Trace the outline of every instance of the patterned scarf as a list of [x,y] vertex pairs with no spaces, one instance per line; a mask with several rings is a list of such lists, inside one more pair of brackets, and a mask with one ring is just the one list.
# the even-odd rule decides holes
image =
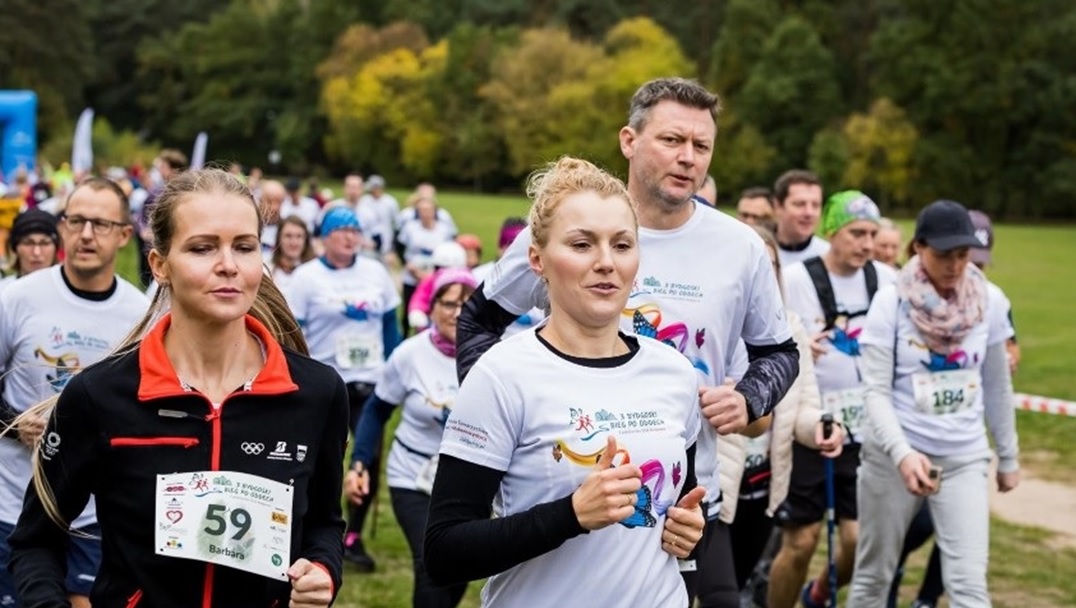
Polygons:
[[963,277],[950,298],[941,297],[929,279],[920,262],[919,256],[911,257],[900,273],[897,285],[899,296],[910,303],[909,316],[930,350],[938,354],[949,355],[959,348],[972,329],[983,320],[986,303],[986,280],[980,269],[969,263]]
[[430,334],[431,340],[434,346],[443,354],[448,357],[452,358],[456,358],[456,342],[450,341],[442,335],[435,325],[426,331]]

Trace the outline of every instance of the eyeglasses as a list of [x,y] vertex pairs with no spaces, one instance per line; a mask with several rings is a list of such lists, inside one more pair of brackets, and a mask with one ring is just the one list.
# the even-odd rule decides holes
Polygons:
[[738,217],[741,221],[748,222],[760,222],[769,221],[772,219],[772,215],[757,214],[744,211],[738,211]]
[[96,235],[105,236],[111,233],[115,228],[127,226],[127,222],[120,222],[98,218],[88,218],[80,216],[70,216],[64,215],[61,219],[64,226],[70,231],[74,233],[81,233],[87,223],[91,224]]
[[44,239],[38,240],[30,238],[26,238],[18,241],[15,246],[32,250],[35,249],[45,249],[56,246],[56,243],[51,239]]
[[435,302],[439,305],[443,307],[449,312],[456,312],[461,311],[464,306],[466,302],[464,301],[448,301],[439,299]]

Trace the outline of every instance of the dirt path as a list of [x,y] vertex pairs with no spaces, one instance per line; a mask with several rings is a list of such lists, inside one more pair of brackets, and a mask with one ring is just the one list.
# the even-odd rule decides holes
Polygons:
[[995,515],[1014,524],[1037,527],[1054,532],[1058,535],[1056,542],[1061,546],[1076,547],[1076,488],[1059,483],[1034,478],[1024,469],[1020,485],[1014,490],[1006,494],[997,493],[995,484],[991,482],[991,510]]

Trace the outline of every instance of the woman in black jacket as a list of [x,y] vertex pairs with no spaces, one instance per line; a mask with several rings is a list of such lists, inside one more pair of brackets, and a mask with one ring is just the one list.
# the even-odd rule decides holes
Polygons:
[[211,169],[185,173],[170,182],[158,200],[151,219],[155,245],[148,258],[160,288],[148,313],[118,352],[73,377],[55,404],[41,404],[32,414],[51,411],[51,420],[35,456],[35,476],[15,532],[10,538],[12,571],[23,607],[65,606],[63,548],[67,542],[68,522],[81,511],[92,492],[97,500],[104,558],[90,597],[94,607],[329,606],[341,584],[343,522],[340,507],[341,468],[347,433],[347,398],[343,382],[333,370],[304,356],[305,343],[278,290],[264,273],[260,249],[261,215],[250,191],[230,174]]

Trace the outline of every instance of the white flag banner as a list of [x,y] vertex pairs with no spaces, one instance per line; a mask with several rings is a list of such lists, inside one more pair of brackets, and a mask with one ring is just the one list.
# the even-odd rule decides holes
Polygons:
[[94,112],[92,108],[85,108],[79,118],[74,133],[71,164],[71,171],[76,174],[91,171],[93,164],[92,133],[92,126],[94,118]]
[[190,164],[190,169],[194,170],[203,168],[205,161],[206,152],[208,141],[208,137],[207,133],[203,131],[198,134],[196,138]]

